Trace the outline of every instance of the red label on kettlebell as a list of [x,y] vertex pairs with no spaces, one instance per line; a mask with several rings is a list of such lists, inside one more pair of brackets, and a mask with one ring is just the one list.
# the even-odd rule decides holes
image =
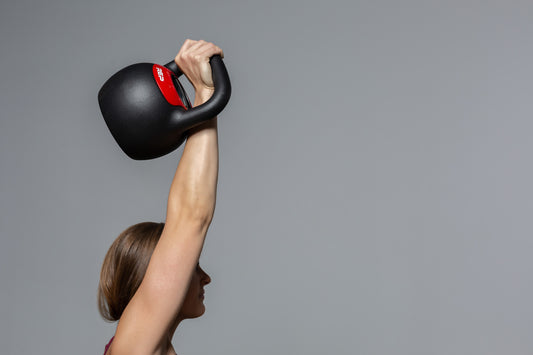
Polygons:
[[172,79],[172,71],[165,67],[154,63],[153,68],[153,74],[157,84],[160,90],[168,103],[175,106],[181,106],[186,108],[174,86]]

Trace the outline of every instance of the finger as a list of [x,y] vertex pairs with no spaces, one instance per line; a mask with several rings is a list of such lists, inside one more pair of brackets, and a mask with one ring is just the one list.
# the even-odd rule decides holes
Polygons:
[[188,58],[189,60],[198,61],[205,61],[205,54],[204,54],[208,45],[205,41],[198,41],[194,43],[189,47],[189,48],[182,53],[182,57],[184,58]]
[[212,43],[208,43],[210,44],[210,48],[213,52],[212,51],[211,56],[214,55],[221,55],[219,56],[223,57],[223,53],[222,49],[218,46]]
[[188,46],[188,51],[192,52],[196,52],[206,45],[207,44],[205,41],[201,40],[197,41],[193,41],[195,42],[189,47]]
[[220,58],[224,58],[224,54],[221,48],[217,46],[216,45],[217,50],[217,54],[218,54],[222,57]]
[[179,61],[182,56],[183,58],[184,53],[188,52],[189,50],[197,41],[192,40],[187,38],[176,55],[175,57],[175,61],[177,62]]
[[209,55],[210,57],[214,55],[220,55],[223,59],[224,55],[223,52],[221,48],[211,43],[211,45],[212,45],[210,49],[211,53],[209,53]]
[[217,46],[211,43],[210,43],[200,48],[199,49],[199,53],[197,53],[203,57],[211,58],[214,55],[221,55],[223,54],[221,49]]
[[179,52],[183,52],[189,50],[197,41],[192,40],[190,39],[186,39],[179,51]]
[[187,39],[180,50],[180,52],[176,56],[176,61],[179,61],[179,57],[184,58],[186,57],[191,58],[196,58],[201,61],[206,62],[214,55],[220,55],[223,59],[224,55],[220,47],[217,46],[212,43],[202,40],[196,41]]

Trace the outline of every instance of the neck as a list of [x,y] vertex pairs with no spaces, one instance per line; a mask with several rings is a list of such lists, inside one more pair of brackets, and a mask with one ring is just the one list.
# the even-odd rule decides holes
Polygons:
[[167,338],[167,344],[166,348],[168,349],[166,353],[169,355],[175,355],[176,353],[174,347],[173,349],[172,340],[173,338],[176,330],[178,326],[184,318],[180,317],[178,317],[171,328],[169,330]]
[[162,353],[168,355],[176,355],[176,353],[171,341],[172,339],[172,337],[168,337],[170,338],[167,338],[165,346]]

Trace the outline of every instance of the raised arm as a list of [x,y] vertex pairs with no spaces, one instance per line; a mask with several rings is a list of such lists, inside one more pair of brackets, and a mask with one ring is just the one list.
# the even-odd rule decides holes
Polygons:
[[[173,328],[188,289],[189,282],[198,262],[208,228],[214,214],[218,173],[218,155],[217,118],[215,117],[190,131],[183,153],[170,188],[167,207],[166,223],[160,239],[153,253],[144,278],[138,290],[124,311],[119,322],[111,350],[111,355],[132,354],[154,354],[167,351],[164,347],[168,344],[169,330]],[[220,49],[212,44],[187,40],[176,57],[176,62],[195,88],[195,106],[207,101],[213,92],[213,86],[209,58],[213,55],[223,53]]]

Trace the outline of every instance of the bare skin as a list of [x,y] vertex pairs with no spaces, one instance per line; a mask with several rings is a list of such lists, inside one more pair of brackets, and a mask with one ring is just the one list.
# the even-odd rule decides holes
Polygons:
[[[171,185],[168,199],[165,226],[159,241],[153,253],[145,275],[138,290],[128,304],[118,324],[114,339],[106,355],[130,355],[143,354],[164,355],[175,354],[171,341],[178,326],[182,320],[201,316],[205,310],[203,303],[203,287],[210,282],[210,278],[200,267],[198,262],[203,246],[206,234],[212,220],[215,208],[218,174],[218,146],[217,117],[191,129]],[[186,40],[175,59],[176,63],[195,88],[194,106],[204,103],[212,96],[214,90],[209,59],[214,54],[224,55],[220,48],[209,42]]]

